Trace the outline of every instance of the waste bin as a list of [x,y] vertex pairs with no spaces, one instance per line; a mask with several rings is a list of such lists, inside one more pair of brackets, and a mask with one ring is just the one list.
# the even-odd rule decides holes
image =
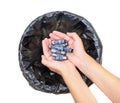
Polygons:
[[[82,40],[86,52],[99,63],[101,64],[102,50],[102,44],[96,32],[90,23],[84,18],[78,15],[65,11],[56,11],[54,12],[50,12],[38,17],[30,23],[30,24],[26,29],[23,34],[20,41],[19,48],[19,61],[20,67],[24,76],[29,83],[29,85],[33,87],[34,89],[45,92],[57,94],[66,93],[70,92],[69,91],[61,76],[49,70],[46,66],[41,63],[41,56],[43,53],[42,44],[42,40],[45,38],[49,38],[49,33],[50,33],[54,30],[56,30],[64,33],[69,32],[76,32]],[[92,83],[92,81],[81,72],[79,71],[80,74],[87,85],[90,86]]]

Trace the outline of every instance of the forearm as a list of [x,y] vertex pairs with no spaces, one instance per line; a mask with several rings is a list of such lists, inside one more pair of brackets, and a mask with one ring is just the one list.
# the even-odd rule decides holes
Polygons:
[[89,89],[85,83],[82,79],[80,75],[76,69],[77,68],[72,69],[74,68],[70,69],[69,67],[69,71],[63,73],[62,76],[71,93],[75,101],[75,103],[97,103],[96,99],[94,97]]
[[[85,55],[84,59],[83,57],[83,62],[85,62],[80,65],[79,64],[77,65],[80,70],[95,83],[108,97],[115,103],[116,103],[120,102],[120,79],[115,76],[109,72],[105,69],[93,59],[89,56],[88,55]],[[82,66],[82,70],[81,68]]]

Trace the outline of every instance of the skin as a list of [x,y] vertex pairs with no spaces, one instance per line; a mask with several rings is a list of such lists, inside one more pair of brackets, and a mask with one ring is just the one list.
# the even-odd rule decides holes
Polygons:
[[[42,57],[42,63],[47,66],[51,70],[61,75],[63,78],[71,93],[76,103],[97,103],[96,99],[95,98],[87,86],[82,79],[75,67],[78,67],[81,72],[82,72],[96,84],[110,100],[114,103],[120,103],[120,78],[117,77],[112,74],[99,64],[91,57],[85,52],[82,41],[79,36],[75,33],[69,33],[65,34],[57,31],[53,31],[49,36],[50,36],[50,39],[47,39],[43,40],[43,50],[44,54]],[[50,41],[55,39],[64,39],[68,41],[70,47],[73,48],[73,53],[67,53],[68,59],[69,60],[63,61],[54,61],[50,55],[50,50],[49,52],[48,45],[52,42]],[[87,97],[87,101],[86,99]]]
[[[54,61],[51,56],[50,53],[49,48],[48,50],[48,46],[51,42],[51,40],[50,40],[46,38],[46,40],[45,38],[42,42],[43,50],[44,55],[42,55],[42,63],[45,65],[51,70],[61,75],[63,78],[71,93],[76,103],[88,103],[90,101],[93,103],[97,103],[97,102],[91,92],[88,88],[86,84],[84,82],[76,69],[74,64],[70,61],[69,60],[61,61]],[[87,99],[87,100],[84,98],[85,96]]]

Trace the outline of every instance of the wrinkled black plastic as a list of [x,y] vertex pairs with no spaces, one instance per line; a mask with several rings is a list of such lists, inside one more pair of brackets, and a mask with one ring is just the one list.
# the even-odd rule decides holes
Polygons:
[[[99,63],[101,63],[102,47],[101,41],[100,40],[96,32],[90,23],[84,18],[75,14],[64,11],[58,11],[54,12],[48,13],[37,18],[31,23],[30,24],[24,32],[19,45],[19,60],[20,66],[24,76],[32,87],[37,90],[39,90],[45,92],[53,93],[57,94],[62,93],[68,93],[69,91],[64,82],[61,76],[51,71],[45,66],[42,64],[41,63],[41,56],[43,53],[42,49],[42,45],[41,43],[44,38],[49,38],[49,32],[50,34],[53,30],[57,30],[60,31],[64,33],[69,32],[77,32],[77,33],[82,39],[86,52],[91,56]],[[79,71],[83,79],[89,87],[92,83],[93,82],[86,77],[86,76]]]

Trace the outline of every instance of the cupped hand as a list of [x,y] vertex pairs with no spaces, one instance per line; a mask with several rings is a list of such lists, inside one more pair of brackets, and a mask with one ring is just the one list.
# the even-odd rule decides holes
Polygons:
[[52,31],[54,32],[50,33],[50,38],[51,40],[58,39],[66,39],[64,40],[68,41],[69,47],[73,48],[73,53],[67,53],[68,59],[75,65],[79,64],[78,63],[78,61],[81,61],[82,64],[82,58],[83,60],[84,56],[86,53],[84,49],[84,48],[81,38],[74,32],[65,34],[61,32],[57,31]]
[[43,64],[48,67],[51,71],[55,72],[61,75],[69,70],[71,69],[69,68],[75,68],[73,64],[68,60],[61,61],[57,61],[53,60],[52,55],[51,57],[51,53],[48,47],[49,45],[50,43],[51,45],[51,40],[46,38],[42,41],[43,51],[44,55],[42,55],[42,62],[41,60],[42,64]]

